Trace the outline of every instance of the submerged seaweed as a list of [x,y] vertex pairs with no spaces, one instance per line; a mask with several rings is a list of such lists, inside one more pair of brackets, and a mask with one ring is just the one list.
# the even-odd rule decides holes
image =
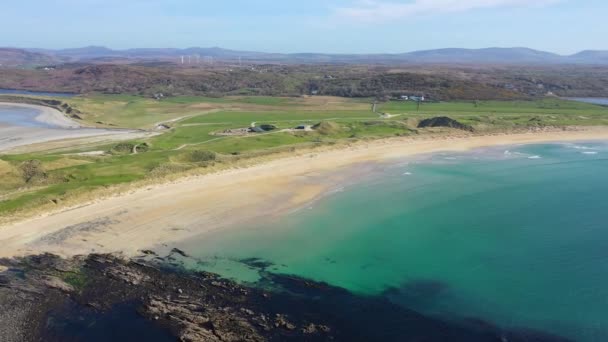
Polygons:
[[[16,260],[4,260],[1,264],[10,266],[10,272],[6,272],[0,286],[0,310],[7,312],[19,308],[20,315],[0,315],[0,332],[4,332],[2,341],[128,341],[139,340],[164,342],[179,339],[185,341],[450,341],[564,341],[559,338],[537,332],[523,331],[505,331],[489,324],[463,322],[445,322],[393,304],[383,296],[360,296],[341,288],[299,277],[261,272],[262,281],[273,285],[274,290],[270,291],[242,286],[207,272],[190,272],[161,263],[119,259],[109,255],[97,255],[66,260],[50,255],[45,255]],[[86,279],[78,290],[61,280],[74,273]],[[413,288],[436,288],[427,284],[415,284]],[[263,267],[267,264],[256,259],[247,261]],[[22,270],[24,277],[18,277],[16,270]]]

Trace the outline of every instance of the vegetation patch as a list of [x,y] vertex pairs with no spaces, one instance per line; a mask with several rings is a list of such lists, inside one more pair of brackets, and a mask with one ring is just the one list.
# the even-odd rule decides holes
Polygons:
[[47,174],[40,160],[29,160],[24,162],[19,166],[23,180],[27,183],[32,183],[39,182],[47,178]]
[[[9,162],[0,159],[0,179],[3,181],[0,181],[0,191],[6,190],[16,188],[23,185],[24,181],[19,169]],[[2,193],[0,192],[0,196]]]
[[140,153],[144,153],[149,151],[150,149],[150,147],[148,143],[143,143],[135,146],[135,152]]
[[93,162],[90,160],[80,159],[76,159],[65,157],[50,161],[44,163],[44,167],[46,171],[51,171],[56,170],[73,167],[75,166],[89,164]]
[[175,174],[189,170],[191,167],[187,165],[168,162],[154,166],[150,171],[148,175],[149,178],[162,178],[170,175]]
[[88,280],[86,275],[80,271],[81,272],[77,272],[63,273],[61,277],[64,282],[72,286],[74,289],[79,290],[83,289],[87,284]]
[[130,143],[121,143],[112,147],[110,151],[111,154],[130,154],[132,153],[135,146],[134,144]]
[[459,122],[456,120],[444,116],[442,117],[436,117],[422,120],[418,125],[418,128],[438,127],[442,127],[453,128],[473,132],[473,127]]
[[135,148],[135,144],[131,143],[120,143],[110,148],[110,153],[116,155],[122,155],[129,154],[133,153],[133,152]]
[[342,129],[340,125],[338,123],[331,121],[321,121],[321,122],[317,124],[312,127],[315,131],[323,135],[328,135],[335,134],[339,133]]
[[201,163],[212,162],[216,160],[217,156],[215,152],[204,150],[192,150],[194,151],[189,151],[181,155],[181,161],[189,163]]

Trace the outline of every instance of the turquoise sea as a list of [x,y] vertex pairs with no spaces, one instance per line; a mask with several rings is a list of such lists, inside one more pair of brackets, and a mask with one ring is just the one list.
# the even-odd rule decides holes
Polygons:
[[608,341],[608,158],[608,142],[590,142],[518,146],[482,149],[464,153],[442,153],[379,165],[373,173],[342,189],[335,189],[323,199],[279,219],[250,223],[242,227],[202,236],[178,246],[199,261],[187,263],[187,267],[207,270],[245,282],[255,283],[261,271],[299,276],[341,287],[360,295],[381,296],[400,306],[448,321],[475,319],[506,328],[533,329],[581,341]]

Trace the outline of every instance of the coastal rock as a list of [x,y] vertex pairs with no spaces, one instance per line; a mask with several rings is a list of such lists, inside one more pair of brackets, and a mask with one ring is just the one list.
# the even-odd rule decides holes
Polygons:
[[[501,335],[512,342],[523,341],[563,341],[559,338],[532,331],[507,331],[488,325],[457,324],[426,317],[421,314],[401,308],[379,297],[357,296],[343,289],[295,277],[263,273],[264,280],[282,289],[269,295],[256,288],[248,288],[228,280],[220,280],[217,275],[203,272],[186,272],[179,268],[168,268],[167,264],[122,259],[109,255],[95,255],[66,259],[46,254],[13,260],[0,260],[10,270],[0,275],[0,341],[5,342],[88,340],[203,341],[427,341],[476,341],[500,342]],[[75,285],[68,284],[65,279],[72,279]]]
[[124,281],[126,283],[133,285],[138,285],[142,283],[150,280],[150,278],[146,275],[123,265],[117,265],[117,266],[106,269],[106,275],[110,277]]
[[144,308],[143,313],[156,319],[164,319],[169,321],[179,327],[179,336],[181,341],[263,341],[265,340],[257,331],[251,323],[229,308],[215,308],[209,305],[201,305],[193,302],[189,302],[170,300],[158,297],[152,297]]
[[331,330],[330,328],[324,325],[319,325],[311,323],[302,328],[302,332],[305,334],[309,334],[326,333],[330,332]]
[[42,281],[44,285],[45,285],[50,288],[59,290],[66,293],[70,293],[74,291],[74,287],[71,285],[56,277],[49,276],[45,276]]
[[190,257],[182,250],[177,248],[173,248],[171,251],[171,254],[177,254],[183,257]]
[[296,326],[290,322],[289,322],[285,316],[285,315],[280,314],[276,314],[275,319],[275,327],[279,328],[283,328],[288,330],[292,330],[296,329]]

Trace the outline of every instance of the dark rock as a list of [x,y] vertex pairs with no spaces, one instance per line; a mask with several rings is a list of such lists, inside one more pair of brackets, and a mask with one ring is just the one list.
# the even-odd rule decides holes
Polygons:
[[56,277],[50,276],[44,276],[41,282],[49,288],[54,289],[56,289],[66,293],[70,293],[74,291],[74,287],[73,286],[68,284],[62,280]]
[[275,317],[275,327],[279,328],[283,328],[289,330],[293,330],[297,327],[296,326],[287,320],[286,316],[281,314],[276,314]]
[[190,256],[183,251],[177,248],[173,248],[171,251],[171,254],[177,254],[183,257],[189,258],[188,257]]
[[[9,269],[2,273],[0,292],[0,340],[9,342],[18,341],[37,341],[100,340],[99,334],[109,331],[125,333],[131,338],[111,340],[136,340],[148,335],[147,341],[240,341],[497,341],[507,337],[509,341],[563,341],[558,337],[525,330],[505,331],[494,326],[460,322],[443,322],[393,304],[380,297],[357,296],[343,289],[292,276],[285,276],[262,273],[263,280],[273,284],[272,296],[256,288],[247,288],[228,280],[220,280],[217,275],[204,272],[189,273],[179,268],[171,268],[160,260],[154,260],[147,264],[141,261],[124,260],[110,255],[94,255],[66,260],[47,254],[15,260],[0,260]],[[64,279],[87,279],[72,292],[69,284]],[[410,288],[436,289],[436,284],[426,282]]]
[[331,331],[331,329],[330,328],[324,325],[319,325],[311,323],[301,329],[304,334],[308,334],[327,333]]
[[437,117],[426,119],[420,121],[417,127],[419,128],[438,127],[442,127],[453,128],[467,131],[472,132],[474,131],[473,127],[461,123],[453,119],[443,116],[445,117]]

